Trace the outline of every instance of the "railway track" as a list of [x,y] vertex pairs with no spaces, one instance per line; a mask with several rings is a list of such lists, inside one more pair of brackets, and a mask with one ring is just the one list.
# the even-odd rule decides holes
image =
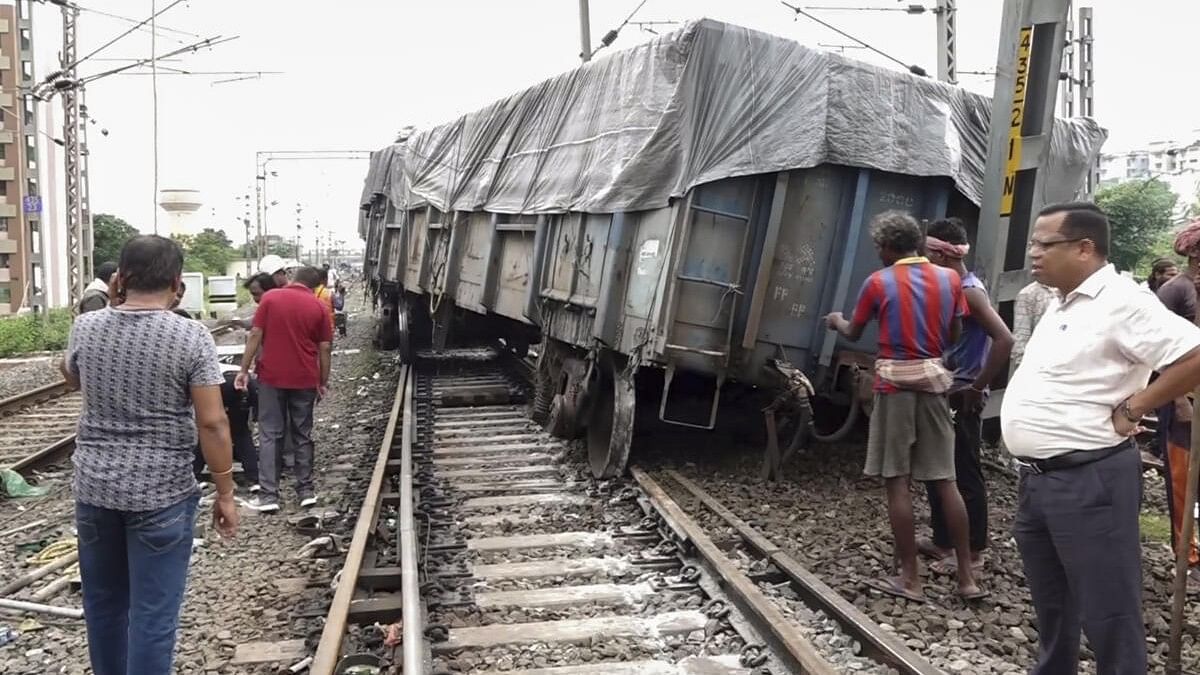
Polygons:
[[527,373],[493,352],[455,350],[422,356],[402,370],[393,407],[311,667],[317,675],[341,673],[354,664],[372,672],[546,675],[753,675],[855,671],[931,675],[938,671],[683,476],[666,475],[691,493],[690,501],[723,523],[717,540],[648,473],[634,467],[632,479],[595,481],[569,443],[551,437],[526,418]]
[[[62,461],[74,447],[75,432],[82,404],[82,394],[71,389],[61,380],[0,401],[0,466],[23,473]],[[232,326],[221,326],[209,329],[214,338],[235,332]]]

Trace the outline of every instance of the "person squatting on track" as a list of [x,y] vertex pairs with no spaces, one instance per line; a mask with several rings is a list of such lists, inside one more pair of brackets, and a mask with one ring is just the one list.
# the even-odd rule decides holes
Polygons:
[[965,599],[978,599],[987,595],[975,582],[970,559],[967,514],[955,482],[954,431],[946,394],[954,379],[942,363],[943,355],[961,335],[961,318],[967,311],[960,277],[954,270],[934,265],[919,253],[925,238],[916,222],[910,215],[890,210],[873,219],[872,236],[884,268],[871,274],[863,284],[851,321],[838,312],[826,316],[826,325],[854,342],[860,339],[867,324],[878,317],[880,324],[873,413],[870,419],[865,475],[884,477],[900,576],[874,580],[869,585],[891,595],[922,601],[909,480],[930,481],[937,486],[950,539],[957,556],[958,594]]
[[249,384],[249,372],[261,347],[262,354],[257,363],[260,443],[259,470],[260,495],[250,506],[264,512],[279,511],[278,474],[276,458],[283,444],[285,425],[289,426],[294,443],[296,488],[302,508],[317,504],[313,481],[314,448],[311,436],[315,404],[326,396],[331,356],[332,328],[326,307],[312,293],[321,280],[317,268],[305,267],[297,270],[293,282],[264,294],[255,314],[254,327],[248,339],[235,386],[240,390],[246,390]]
[[177,243],[163,237],[143,235],[130,239],[122,249],[113,296],[115,306],[82,314],[75,320],[61,370],[69,385],[82,389],[83,403],[73,458],[75,510],[83,598],[91,666],[96,675],[172,672],[173,654],[190,559],[199,493],[191,467],[197,435],[218,490],[213,509],[214,526],[222,536],[233,536],[239,519],[234,497],[230,433],[218,390],[222,380],[212,337],[200,323],[184,319],[168,310],[181,282],[183,255]]
[[[1200,330],[1156,301],[1150,291],[1119,275],[1108,261],[1110,234],[1107,216],[1092,203],[1063,203],[1042,208],[1031,233],[1029,251],[1034,279],[1058,290],[1058,295],[1034,330],[1021,363],[1008,384],[1001,408],[1002,433],[1008,450],[1020,466],[1018,506],[1013,527],[1037,618],[1040,653],[1032,675],[1055,675],[1078,672],[1081,627],[1095,655],[1097,675],[1136,675],[1147,672],[1147,660],[1142,608],[1142,557],[1138,516],[1142,488],[1141,460],[1134,441],[1144,414],[1169,403],[1200,384]],[[1152,369],[1161,375],[1147,386]]]
[[[1159,439],[1158,456],[1162,459],[1168,478],[1165,482],[1168,511],[1172,525],[1172,549],[1177,548],[1182,532],[1185,505],[1193,410],[1193,404],[1188,393],[1157,408]],[[1197,304],[1197,292],[1196,285],[1200,268],[1200,221],[1195,221],[1178,233],[1174,243],[1174,251],[1188,260],[1184,273],[1165,279],[1157,288],[1157,296],[1166,308],[1190,322],[1195,323]],[[1189,546],[1189,585],[1195,587],[1200,584],[1200,556],[1194,534]]]

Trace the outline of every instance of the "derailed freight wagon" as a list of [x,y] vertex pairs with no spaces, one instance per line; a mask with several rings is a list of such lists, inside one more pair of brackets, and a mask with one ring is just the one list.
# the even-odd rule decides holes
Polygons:
[[[824,328],[821,318],[831,310],[849,310],[863,281],[879,264],[867,229],[872,216],[893,208],[923,219],[957,215],[973,230],[981,200],[990,100],[945,84],[812,50],[784,38],[702,19],[649,43],[608,56],[374,153],[361,202],[361,235],[368,241],[364,268],[380,306],[380,340],[406,351],[470,334],[499,337],[518,351],[541,341],[535,414],[560,436],[586,432],[592,469],[598,477],[621,472],[628,456],[637,398],[665,422],[707,428],[714,426],[727,382],[779,387],[781,364],[795,364],[815,385],[821,432],[832,436],[852,425],[868,396],[875,335],[850,344]],[[1047,201],[1073,198],[1106,134],[1091,120],[1055,121],[1045,189]]]

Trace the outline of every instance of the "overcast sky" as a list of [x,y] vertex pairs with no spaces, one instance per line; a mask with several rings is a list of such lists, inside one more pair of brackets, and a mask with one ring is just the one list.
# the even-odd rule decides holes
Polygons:
[[[403,125],[436,125],[579,64],[578,4],[576,0],[337,0],[189,0],[163,14],[161,25],[202,36],[239,36],[238,40],[164,65],[191,70],[284,71],[258,79],[213,85],[232,76],[159,76],[159,187],[200,189],[205,205],[202,212],[239,244],[242,240],[240,196],[253,195],[256,150],[370,150],[388,144]],[[1193,82],[1200,4],[1191,0],[1095,0],[1096,117],[1111,132],[1107,150],[1135,147],[1155,139],[1200,137],[1200,90]],[[87,102],[96,124],[90,129],[92,211],[118,214],[146,232],[152,229],[154,210],[151,77],[112,76],[88,86]],[[298,202],[308,240],[315,220],[355,243],[355,206],[365,171],[365,161],[278,162],[269,184],[270,199],[279,201],[268,220],[271,233],[294,236]],[[793,13],[776,0],[648,0],[634,20],[676,20],[709,17],[785,36],[811,46],[851,44],[848,40]],[[934,17],[889,12],[813,11],[823,18],[897,58],[936,73]],[[959,67],[964,70],[993,70],[997,52],[1001,0],[959,0]],[[61,33],[60,14],[50,6],[37,6],[35,17],[39,78],[55,66]],[[86,11],[79,19],[80,57],[127,28],[129,24]],[[592,46],[637,6],[639,0],[591,0]],[[140,19],[150,15],[151,0],[78,0],[82,6]],[[151,53],[149,36],[140,32],[103,51],[98,57],[143,57]],[[814,5],[901,7],[910,0],[812,0]],[[654,38],[652,34],[630,25],[605,53]],[[984,76],[962,75],[962,85],[990,96],[994,82]],[[157,44],[160,53],[196,39],[179,33],[163,33]],[[885,59],[862,49],[847,49],[847,56],[895,67]],[[91,61],[79,68],[84,75],[108,69],[119,63]],[[160,9],[172,0],[156,0]]]

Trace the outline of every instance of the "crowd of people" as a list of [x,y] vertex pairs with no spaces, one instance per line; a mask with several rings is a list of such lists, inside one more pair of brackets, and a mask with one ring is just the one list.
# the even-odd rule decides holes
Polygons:
[[[257,305],[240,368],[230,371],[220,365],[212,333],[180,307],[186,288],[182,282],[183,253],[176,241],[145,234],[127,241],[116,263],[101,263],[80,302],[61,370],[68,383],[84,393],[73,462],[80,572],[92,670],[99,675],[170,671],[193,543],[192,532],[202,495],[197,480],[206,467],[213,486],[213,527],[224,538],[236,534],[239,504],[264,513],[279,511],[279,473],[284,468],[293,468],[299,507],[316,506],[312,430],[315,405],[327,395],[334,327],[345,336],[344,287],[330,266],[290,269],[276,256],[266,256],[246,285]],[[251,493],[248,499],[238,498],[234,459],[242,464],[242,488]],[[260,438],[255,446],[250,421],[256,411]]]
[[[1200,268],[1200,222],[1180,233],[1174,249],[1189,262],[1182,273],[1169,261],[1157,261],[1145,287],[1119,274],[1109,261],[1110,229],[1106,215],[1091,202],[1051,204],[1039,213],[1027,245],[1034,279],[1017,297],[1012,334],[998,319],[978,278],[962,264],[970,248],[960,222],[936,221],[924,232],[911,216],[892,211],[875,218],[872,233],[884,268],[866,279],[851,319],[835,313],[825,318],[829,328],[857,341],[870,321],[879,321],[879,348],[865,474],[884,478],[899,574],[871,581],[871,585],[889,594],[923,602],[918,554],[933,558],[932,572],[957,575],[957,592],[968,601],[986,596],[976,573],[983,569],[987,534],[987,497],[979,466],[979,408],[1011,354],[1012,370],[1000,408],[1003,443],[1020,469],[1018,504],[1013,529],[1037,619],[1039,650],[1034,675],[1078,672],[1081,632],[1087,635],[1100,675],[1146,673],[1146,638],[1142,615],[1142,553],[1139,530],[1142,464],[1135,439],[1145,415],[1157,410],[1163,455],[1170,469],[1170,501],[1177,540],[1186,484],[1187,442],[1193,405],[1186,395],[1200,383],[1200,329],[1195,325],[1196,273]],[[929,491],[933,537],[917,541],[909,487],[910,479],[925,482]]]
[[[989,595],[981,583],[989,540],[987,487],[981,466],[982,412],[994,381],[1011,369],[1000,411],[1003,444],[1020,468],[1019,497],[1013,529],[1037,619],[1040,646],[1035,675],[1077,672],[1082,631],[1087,635],[1100,673],[1146,673],[1139,522],[1141,459],[1134,439],[1146,414],[1157,412],[1175,541],[1180,538],[1192,409],[1189,392],[1200,383],[1200,329],[1194,324],[1200,263],[1200,222],[1181,232],[1174,245],[1186,267],[1159,260],[1144,287],[1119,274],[1108,260],[1110,233],[1106,215],[1092,203],[1050,204],[1037,217],[1027,246],[1035,280],[1017,295],[1012,332],[994,310],[982,281],[966,265],[971,246],[962,223],[952,217],[923,226],[906,213],[890,211],[875,217],[871,233],[883,266],[864,281],[850,318],[836,312],[825,317],[828,328],[857,341],[872,321],[879,323],[874,396],[864,473],[883,478],[897,569],[869,584],[890,595],[924,602],[919,560],[925,557],[933,574],[955,577],[957,595],[970,602]],[[210,332],[177,311],[183,296],[182,252],[176,242],[157,236],[136,236],[126,244],[117,263],[100,265],[81,302],[61,371],[69,383],[85,391],[75,453],[74,489],[85,612],[94,672],[123,674],[132,662],[151,672],[169,672],[199,500],[196,477],[207,465],[215,490],[212,523],[223,536],[233,536],[239,522],[233,461],[242,463],[248,507],[267,514],[281,509],[280,472],[291,468],[299,507],[315,506],[313,408],[328,394],[333,333],[345,334],[344,287],[331,268],[288,268],[277,256],[267,256],[244,285],[257,305],[239,368],[222,373]],[[918,538],[909,484],[923,482],[930,502],[930,536]],[[258,447],[250,434],[253,411],[257,411]],[[1190,560],[1200,564],[1194,540]]]

